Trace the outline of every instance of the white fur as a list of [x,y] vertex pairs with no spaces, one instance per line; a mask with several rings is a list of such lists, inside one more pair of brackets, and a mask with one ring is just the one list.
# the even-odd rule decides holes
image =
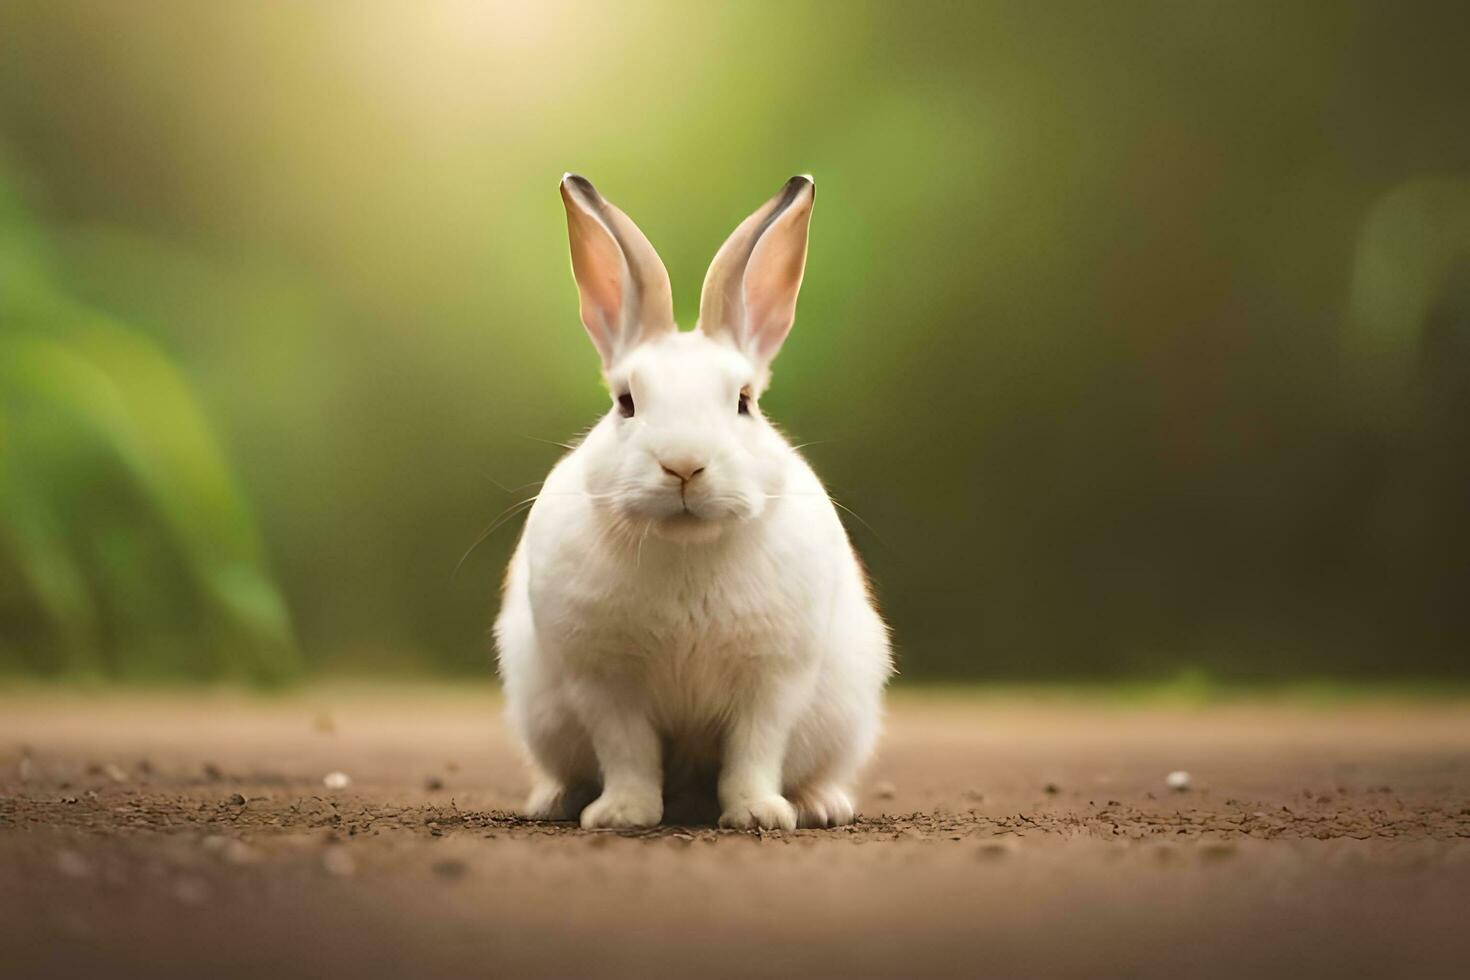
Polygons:
[[[695,332],[662,331],[643,339],[606,370],[613,393],[630,392],[637,406],[633,418],[623,418],[615,406],[552,471],[532,508],[507,574],[496,636],[508,716],[536,770],[526,812],[533,817],[566,817],[579,816],[586,828],[650,826],[662,820],[665,796],[702,771],[716,772],[721,826],[776,828],[838,825],[852,821],[851,783],[879,734],[882,690],[891,671],[888,636],[837,513],[813,471],[764,418],[753,400],[748,415],[736,412],[742,387],[757,395],[767,369],[729,341]],[[698,476],[684,481],[663,467],[686,473],[704,467]]]

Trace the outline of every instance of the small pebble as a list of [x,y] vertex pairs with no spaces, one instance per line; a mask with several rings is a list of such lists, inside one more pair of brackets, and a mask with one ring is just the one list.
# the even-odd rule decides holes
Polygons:
[[201,905],[208,899],[209,889],[207,884],[203,879],[189,877],[179,879],[175,884],[173,890],[175,898],[182,903],[190,905]]
[[251,864],[257,862],[260,857],[259,852],[243,841],[231,839],[226,842],[221,851],[221,855],[227,863],[235,865]]
[[879,799],[891,799],[895,797],[897,791],[895,786],[892,782],[886,781],[882,781],[875,784],[872,788],[872,792],[873,796]]
[[983,860],[996,860],[1007,857],[1015,851],[1015,845],[1009,842],[995,841],[990,841],[980,845],[977,851],[977,857]]
[[356,870],[355,860],[342,846],[335,846],[328,849],[323,855],[322,864],[325,871],[333,876],[342,877],[352,876]]
[[351,779],[345,772],[335,771],[325,775],[323,779],[323,785],[330,790],[339,790],[347,788],[351,783]]
[[1057,795],[1060,791],[1059,786],[1054,783],[1046,783],[1042,790],[1048,795]]
[[1202,845],[1199,852],[1201,860],[1213,862],[1231,858],[1236,854],[1237,848],[1233,843],[1225,842],[1216,842]]
[[91,872],[91,865],[84,857],[74,850],[62,850],[56,854],[57,869],[69,877],[76,878],[84,878],[89,876]]
[[247,802],[244,796],[237,792],[232,794],[227,801],[230,804],[236,806],[244,806]]
[[1191,787],[1192,779],[1189,772],[1181,770],[1177,770],[1169,773],[1165,779],[1166,785],[1172,790],[1179,792],[1188,791]]
[[464,877],[468,871],[468,867],[463,861],[456,859],[444,859],[436,862],[431,866],[434,873],[439,876],[449,879],[458,879]]
[[432,792],[443,790],[444,786],[444,782],[441,778],[430,776],[425,782],[425,789]]

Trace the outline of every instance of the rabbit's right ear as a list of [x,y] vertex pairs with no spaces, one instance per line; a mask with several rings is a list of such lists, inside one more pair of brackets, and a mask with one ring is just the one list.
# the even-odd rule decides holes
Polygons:
[[568,172],[562,179],[560,188],[567,215],[573,273],[579,289],[581,319],[599,353],[605,371],[641,341],[675,329],[670,282],[665,267],[648,239],[624,213],[604,199],[585,178]]
[[717,253],[706,276],[701,295],[699,329],[709,337],[724,338],[749,355],[764,370],[774,358],[792,326],[807,253],[808,233],[815,192],[811,176],[801,175],[789,179],[783,189],[737,227]]

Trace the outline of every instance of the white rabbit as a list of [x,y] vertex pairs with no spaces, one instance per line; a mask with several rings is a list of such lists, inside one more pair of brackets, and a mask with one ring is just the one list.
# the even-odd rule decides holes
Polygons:
[[770,364],[790,329],[804,269],[814,183],[798,176],[736,229],[718,252],[704,282],[697,329],[681,333],[674,324],[668,272],[642,232],[583,178],[568,173],[561,182],[583,322],[600,355],[612,408],[550,473],[530,513],[505,581],[502,609],[495,628],[508,720],[529,751],[535,773],[526,811],[533,818],[579,818],[583,828],[651,827],[664,817],[664,786],[716,774],[721,827],[766,829],[840,825],[853,821],[850,783],[874,746],[880,724],[882,691],[892,668],[888,635],[837,513],[812,469],[759,412]]

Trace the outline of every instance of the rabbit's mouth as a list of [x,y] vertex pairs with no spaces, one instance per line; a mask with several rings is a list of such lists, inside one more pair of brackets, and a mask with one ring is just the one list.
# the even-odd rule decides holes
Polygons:
[[663,538],[681,543],[701,543],[715,540],[722,534],[725,525],[723,521],[702,517],[686,507],[682,510],[653,522],[650,527],[653,532]]
[[674,487],[665,482],[641,486],[633,493],[615,498],[611,506],[618,511],[629,528],[684,545],[713,541],[733,527],[749,522],[762,512],[763,497],[735,483],[705,483],[702,476],[698,485]]

